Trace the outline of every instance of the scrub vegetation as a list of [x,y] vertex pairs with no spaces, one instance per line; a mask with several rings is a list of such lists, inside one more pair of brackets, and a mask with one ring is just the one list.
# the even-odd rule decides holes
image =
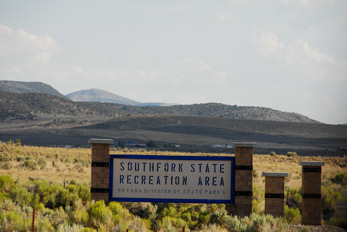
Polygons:
[[[279,231],[306,230],[307,228],[293,228],[289,224],[299,224],[301,220],[301,167],[298,161],[307,160],[321,160],[325,161],[322,174],[322,201],[323,223],[347,228],[346,223],[347,219],[345,210],[347,195],[347,159],[340,157],[305,157],[274,154],[254,156],[253,191],[253,213],[250,217],[240,218],[228,214],[225,205],[221,204],[125,203],[112,202],[108,206],[102,201],[90,202],[90,149],[21,146],[20,141],[0,143],[0,231],[31,231],[33,210],[35,207],[35,231],[126,231],[180,231],[184,225],[187,231]],[[285,204],[285,218],[274,218],[268,215],[264,215],[264,196],[265,178],[261,176],[263,171],[270,172],[288,172],[290,177],[286,178]],[[114,149],[111,153],[126,154],[185,155],[193,155],[189,153],[180,153],[149,150],[131,150],[126,149]],[[201,153],[196,155],[214,155]]]

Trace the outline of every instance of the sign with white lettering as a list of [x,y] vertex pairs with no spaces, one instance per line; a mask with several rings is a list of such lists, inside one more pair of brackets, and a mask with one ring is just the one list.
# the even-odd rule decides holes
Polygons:
[[165,202],[188,203],[221,203],[234,204],[235,171],[235,157],[215,156],[167,156],[149,155],[110,155],[110,201],[149,202]]

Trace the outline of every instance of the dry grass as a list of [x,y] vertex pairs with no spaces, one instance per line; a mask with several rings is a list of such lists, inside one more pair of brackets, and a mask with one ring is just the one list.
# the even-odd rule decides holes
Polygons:
[[[64,179],[69,180],[73,179],[80,183],[90,183],[91,164],[91,150],[87,148],[63,148],[9,145],[0,142],[0,156],[5,154],[11,159],[8,161],[0,161],[0,174],[5,174],[9,175],[16,180],[22,181],[26,181],[30,178],[39,179],[43,179],[57,183],[62,183]],[[288,157],[285,155],[277,155],[273,156],[267,155],[254,155],[254,183],[264,190],[264,177],[262,177],[262,172],[288,172],[289,176],[286,180],[286,185],[292,187],[301,187],[301,167],[298,161],[324,161],[323,174],[323,180],[332,177],[341,172],[347,172],[347,158],[341,157]],[[172,155],[181,155],[226,156],[230,154],[195,153],[170,152],[156,151],[149,151],[145,149],[112,149],[110,153],[115,154]],[[41,166],[38,164],[36,169],[32,170],[24,166],[24,159],[32,159],[37,163],[45,159],[45,165]],[[9,169],[3,168],[3,164],[7,162],[11,164]]]

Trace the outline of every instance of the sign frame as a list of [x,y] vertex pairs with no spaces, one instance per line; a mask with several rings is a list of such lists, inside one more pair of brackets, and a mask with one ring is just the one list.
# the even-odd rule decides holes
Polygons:
[[[109,185],[109,201],[128,202],[153,202],[176,203],[201,203],[214,204],[212,203],[221,204],[235,204],[235,156],[177,156],[155,155],[133,155],[115,154],[111,154],[110,157]],[[202,199],[198,199],[164,198],[137,198],[129,197],[131,198],[117,197],[113,197],[113,183],[114,163],[114,159],[118,159],[130,159],[139,160],[143,159],[150,160],[183,160],[181,161],[187,160],[198,161],[198,160],[221,161],[226,161],[231,162],[231,172],[230,185],[231,189],[230,194],[230,200],[218,200]]]

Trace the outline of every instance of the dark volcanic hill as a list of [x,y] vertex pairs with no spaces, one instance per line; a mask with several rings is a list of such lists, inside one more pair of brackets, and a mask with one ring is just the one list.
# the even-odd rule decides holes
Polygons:
[[23,82],[15,81],[1,80],[0,83],[0,91],[3,91],[15,93],[42,93],[51,95],[65,98],[65,96],[49,85],[46,84],[41,82]]
[[316,123],[318,122],[297,113],[289,113],[262,107],[234,106],[213,103],[189,105],[163,106],[133,106],[110,103],[88,102],[74,102],[67,99],[40,93],[27,93],[23,94],[4,92],[0,92],[0,120],[13,119],[23,119],[30,120],[40,114],[51,115],[59,114],[63,115],[65,114],[75,116],[76,118],[87,115],[100,115],[110,117],[119,117],[133,115],[144,115],[148,116],[155,115],[173,115],[196,116],[203,116],[238,119],[253,120],[279,121],[290,122]]
[[16,115],[34,115],[39,113],[50,114],[74,114],[77,116],[80,114],[98,114],[112,117],[116,115],[118,116],[135,115],[174,115],[197,116],[206,116],[254,120],[281,121],[296,122],[315,123],[316,121],[302,115],[295,113],[290,113],[274,110],[269,108],[259,107],[233,106],[214,103],[187,105],[165,106],[133,106],[110,103],[88,102],[74,102],[66,99],[44,94],[36,93],[19,94],[0,91],[0,100],[1,114],[0,118],[4,120],[7,116],[15,118]]
[[104,90],[98,89],[90,89],[86,90],[81,90],[65,95],[69,98],[74,101],[78,101],[97,102],[108,102],[121,104],[130,105],[138,105],[142,103],[140,103],[132,100]]

